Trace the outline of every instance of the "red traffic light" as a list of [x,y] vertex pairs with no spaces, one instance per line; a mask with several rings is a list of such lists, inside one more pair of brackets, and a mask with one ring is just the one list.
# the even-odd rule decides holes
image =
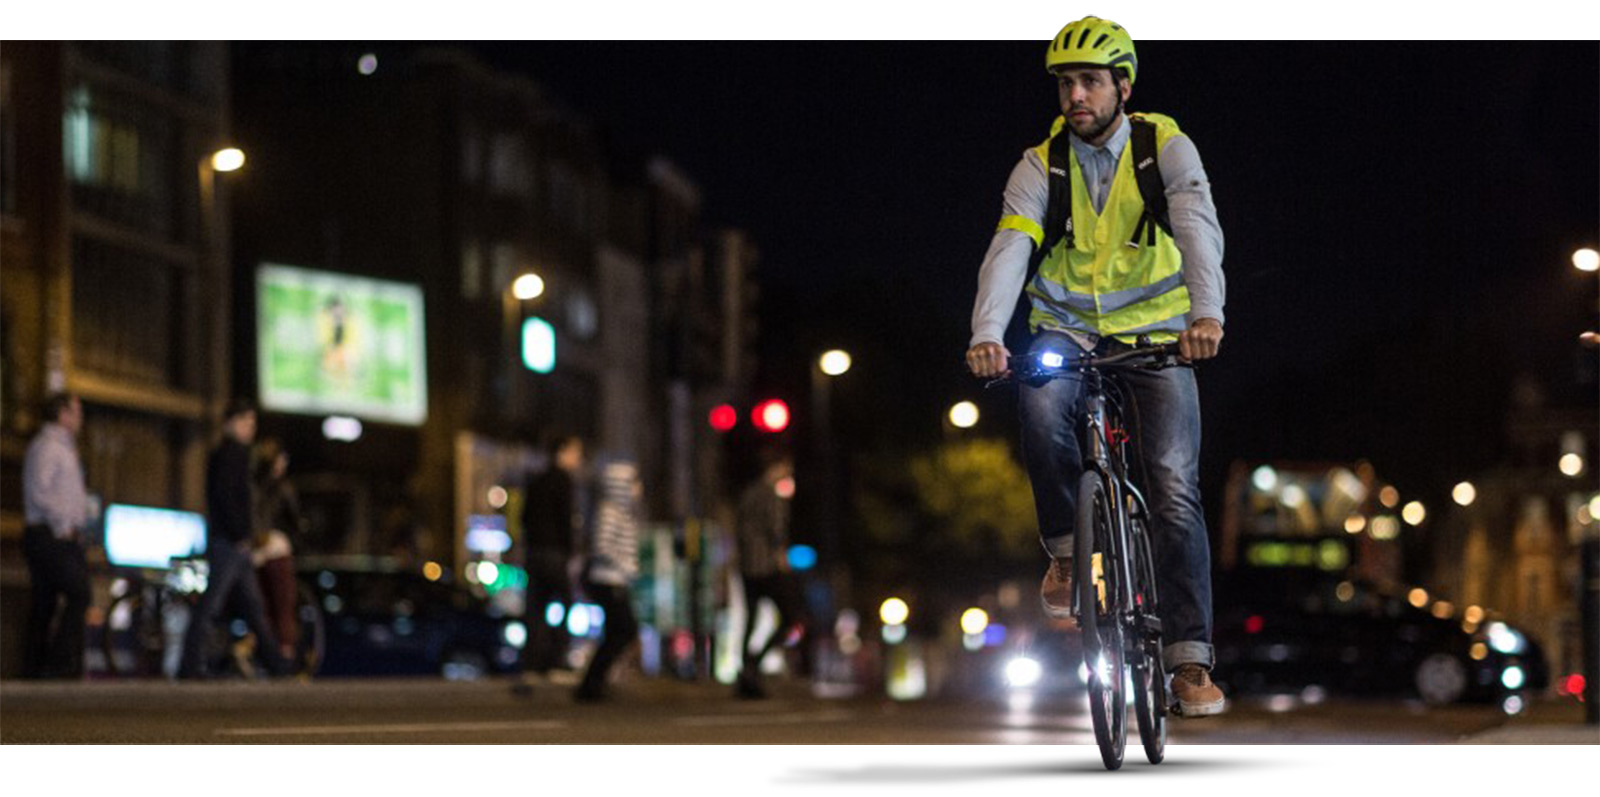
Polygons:
[[728,432],[737,425],[737,412],[735,408],[727,404],[717,406],[711,410],[709,417],[710,427],[719,432]]
[[777,399],[770,399],[757,405],[752,412],[752,422],[761,432],[776,433],[783,431],[790,422],[790,412],[785,402]]

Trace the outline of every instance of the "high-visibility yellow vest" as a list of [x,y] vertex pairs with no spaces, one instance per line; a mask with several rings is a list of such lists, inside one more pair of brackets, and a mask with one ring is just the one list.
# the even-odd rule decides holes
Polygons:
[[[1146,211],[1135,175],[1134,146],[1124,146],[1103,210],[1095,213],[1075,153],[1069,149],[1071,170],[1071,242],[1060,240],[1044,257],[1034,278],[1026,287],[1033,308],[1029,318],[1030,331],[1036,333],[1042,328],[1075,331],[1098,336],[1114,336],[1129,343],[1146,333],[1156,343],[1172,342],[1187,326],[1185,316],[1190,310],[1190,296],[1183,280],[1181,255],[1170,234],[1163,230],[1150,244],[1139,224]],[[1181,131],[1171,117],[1146,113],[1129,116],[1155,124],[1157,151]],[[1016,216],[1003,217],[1000,227],[1026,232],[1041,247],[1045,237],[1040,222]],[[1048,170],[1050,138],[1035,149]],[[1052,138],[1060,131],[1065,119],[1058,117],[1051,131]]]

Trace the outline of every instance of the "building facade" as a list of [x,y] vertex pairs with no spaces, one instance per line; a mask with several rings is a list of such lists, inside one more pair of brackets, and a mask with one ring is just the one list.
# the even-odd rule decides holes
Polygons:
[[[232,392],[226,344],[231,335],[229,271],[226,266],[229,177],[210,168],[210,155],[231,142],[228,48],[219,42],[8,42],[0,56],[0,305],[0,382],[0,474],[0,572],[4,572],[6,643],[20,630],[26,579],[19,550],[22,524],[21,465],[28,439],[39,428],[38,405],[50,392],[69,390],[81,396],[87,413],[80,443],[90,489],[104,501],[203,510],[203,469],[218,413]],[[18,644],[5,644],[5,672],[12,672]]]

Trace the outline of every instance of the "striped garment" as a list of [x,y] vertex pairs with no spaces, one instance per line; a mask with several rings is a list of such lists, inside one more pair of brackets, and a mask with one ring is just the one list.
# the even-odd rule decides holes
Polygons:
[[589,581],[610,586],[629,586],[639,572],[639,531],[640,487],[637,468],[632,462],[615,461],[604,466],[599,479],[592,542],[586,573]]

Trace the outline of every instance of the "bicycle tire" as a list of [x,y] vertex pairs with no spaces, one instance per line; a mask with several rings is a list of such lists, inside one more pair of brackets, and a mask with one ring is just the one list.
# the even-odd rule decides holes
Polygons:
[[325,616],[317,602],[315,592],[303,584],[297,584],[295,609],[299,628],[299,634],[295,646],[296,659],[293,663],[298,673],[307,676],[315,675],[323,663],[326,647],[326,633]]
[[[1159,764],[1163,761],[1167,730],[1166,676],[1161,656],[1160,636],[1140,628],[1136,647],[1138,659],[1133,665],[1136,721],[1142,745],[1150,764]],[[1144,522],[1137,518],[1130,518],[1133,542],[1136,599],[1142,615],[1159,617],[1159,605],[1150,540]]]
[[[1075,579],[1079,590],[1080,622],[1084,629],[1083,655],[1088,672],[1088,703],[1096,740],[1103,762],[1108,770],[1118,770],[1123,762],[1126,743],[1126,693],[1127,666],[1123,631],[1116,606],[1117,598],[1116,569],[1110,562],[1112,527],[1110,502],[1101,474],[1089,470],[1080,478],[1075,536]],[[1103,564],[1099,578],[1094,571],[1094,557],[1100,554]]]
[[144,677],[158,673],[162,648],[160,618],[156,616],[153,628],[148,612],[148,604],[137,588],[111,601],[107,611],[105,623],[102,630],[101,648],[108,672],[119,677]]

